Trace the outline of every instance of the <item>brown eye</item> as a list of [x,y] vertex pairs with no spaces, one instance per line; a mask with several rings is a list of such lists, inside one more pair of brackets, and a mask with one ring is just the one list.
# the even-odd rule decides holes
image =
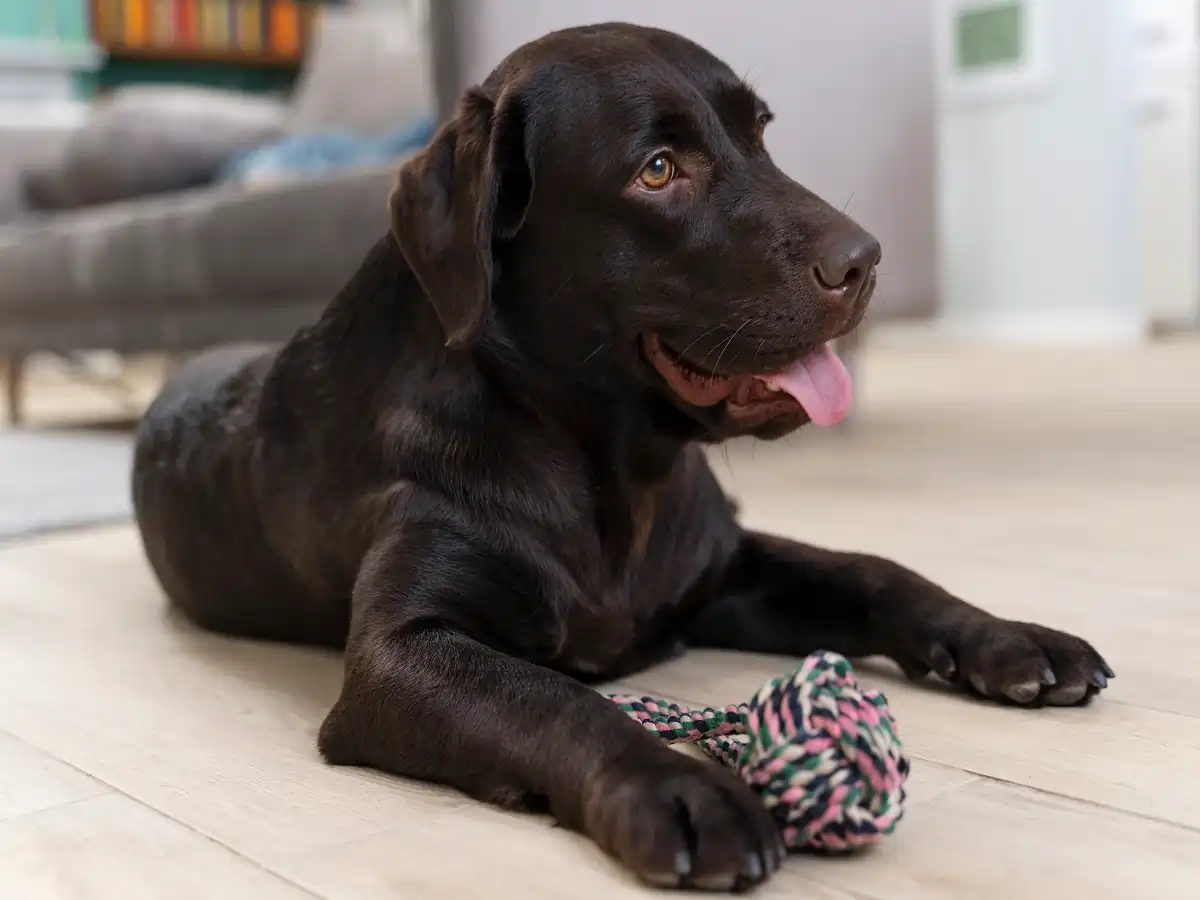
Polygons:
[[665,187],[676,177],[676,167],[672,160],[664,154],[660,154],[652,158],[648,164],[644,167],[639,176],[640,183],[645,187],[652,190],[659,190]]
[[769,114],[764,113],[759,116],[756,121],[756,127],[755,132],[756,138],[761,144],[765,138],[765,131],[766,127],[770,122],[773,117]]

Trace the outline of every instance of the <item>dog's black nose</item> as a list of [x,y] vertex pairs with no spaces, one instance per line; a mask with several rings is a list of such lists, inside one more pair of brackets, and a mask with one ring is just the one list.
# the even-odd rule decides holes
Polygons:
[[813,267],[816,283],[823,293],[836,295],[836,300],[852,302],[856,300],[881,256],[881,248],[879,242],[865,231],[856,230],[840,236],[827,245]]

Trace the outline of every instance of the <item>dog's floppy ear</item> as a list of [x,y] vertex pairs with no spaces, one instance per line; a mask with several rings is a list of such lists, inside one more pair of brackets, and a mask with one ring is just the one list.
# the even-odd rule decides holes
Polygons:
[[532,169],[523,103],[515,91],[507,91],[496,101],[478,87],[464,93],[455,116],[440,129],[427,148],[408,161],[400,170],[390,201],[393,233],[407,261],[430,300],[444,330],[448,348],[463,348],[475,339],[486,322],[490,305],[493,274],[493,240],[510,238],[522,224],[533,187]]

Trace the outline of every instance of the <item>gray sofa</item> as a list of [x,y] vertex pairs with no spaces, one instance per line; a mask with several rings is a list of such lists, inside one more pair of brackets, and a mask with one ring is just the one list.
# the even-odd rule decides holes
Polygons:
[[[104,349],[125,353],[183,353],[228,340],[282,340],[314,316],[351,275],[370,246],[387,229],[386,200],[396,165],[390,165],[244,187],[200,188],[64,212],[26,214],[0,226],[0,357],[6,365],[9,422],[19,422],[22,364],[32,352]],[[299,133],[341,128],[374,134],[434,110],[423,22],[401,4],[390,9],[326,10],[287,114],[286,132]]]

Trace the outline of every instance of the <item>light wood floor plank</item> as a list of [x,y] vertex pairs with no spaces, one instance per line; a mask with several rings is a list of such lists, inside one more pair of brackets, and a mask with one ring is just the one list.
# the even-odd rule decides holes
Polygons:
[[75,769],[0,730],[0,822],[43,810],[100,796],[110,791],[107,787]]
[[13,900],[262,900],[312,900],[313,895],[260,868],[152,810],[120,795],[107,795],[0,822],[0,897]]
[[[555,900],[567,896],[575,898],[660,898],[663,893],[644,888],[583,838],[548,827],[543,821],[478,809],[435,815],[405,817],[392,828],[364,840],[343,843],[297,859],[276,863],[285,876],[333,900],[392,900],[396,898],[475,898],[483,900],[512,895],[535,900]],[[848,900],[864,896],[851,887],[823,884],[813,879],[802,859],[792,859],[756,897],[769,898],[802,897],[818,900]]]
[[806,861],[805,871],[823,884],[849,887],[876,900],[1056,900],[1079,897],[1090,900],[1195,899],[1200,833],[995,782],[979,782],[954,791],[912,810],[890,839],[866,855],[851,859],[815,859]]

